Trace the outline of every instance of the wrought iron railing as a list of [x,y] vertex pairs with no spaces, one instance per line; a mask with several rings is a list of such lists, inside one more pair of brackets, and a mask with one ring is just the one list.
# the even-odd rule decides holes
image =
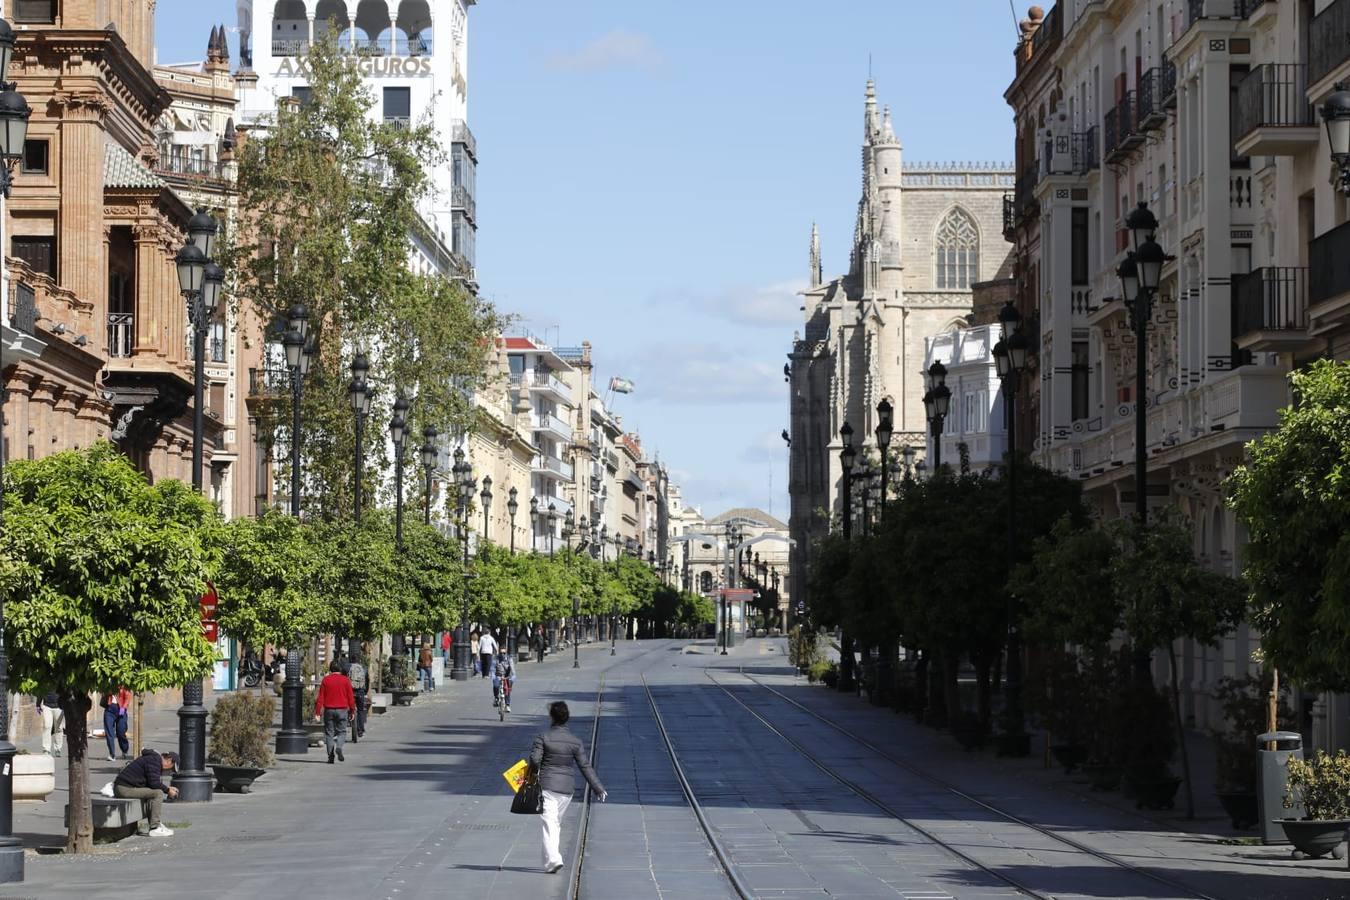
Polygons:
[[272,39],[272,56],[301,56],[308,53],[310,46],[309,38],[295,38],[291,39]]
[[260,368],[249,368],[249,396],[259,397],[278,394],[290,390],[290,374],[287,368],[280,366],[271,366]]
[[134,313],[110,313],[107,318],[108,357],[113,358],[131,358],[134,347]]
[[1163,98],[1162,70],[1156,66],[1139,75],[1137,94],[1136,121],[1141,129],[1145,129],[1158,126],[1166,120]]
[[154,167],[155,172],[163,176],[194,178],[212,180],[226,180],[226,168],[224,163],[209,160],[168,156],[162,157]]
[[1233,278],[1233,338],[1259,331],[1297,331],[1307,328],[1307,308],[1309,296],[1309,269],[1300,267],[1265,267]]
[[1257,129],[1264,127],[1305,127],[1315,124],[1312,106],[1307,100],[1307,66],[1299,64],[1262,64],[1253,69],[1240,84],[1237,91],[1233,135],[1236,142]]
[[1315,305],[1350,291],[1350,223],[1345,223],[1311,241],[1309,245],[1309,305]]
[[1094,125],[1085,132],[1075,133],[1071,136],[1071,150],[1073,171],[1077,174],[1084,174],[1100,167],[1100,162],[1097,143],[1097,126]]
[[1312,19],[1308,27],[1308,78],[1310,83],[1317,83],[1350,58],[1350,41],[1346,37],[1350,32],[1350,0],[1337,0]]
[[454,185],[452,188],[452,209],[460,209],[465,211],[470,219],[476,219],[476,206],[474,198],[467,188],[462,185]]
[[1017,178],[1015,185],[1015,197],[1016,207],[1019,213],[1025,210],[1030,210],[1035,204],[1034,191],[1040,177],[1040,166],[1039,161],[1033,160],[1027,164]]
[[10,319],[10,326],[17,331],[30,335],[34,335],[38,316],[35,292],[31,286],[21,283],[16,286],[14,302]]
[[1005,239],[1011,240],[1012,235],[1015,233],[1017,222],[1017,206],[1012,196],[1004,193],[1003,200],[1003,232]]
[[1164,108],[1170,109],[1175,107],[1177,96],[1177,71],[1175,62],[1167,58],[1161,65],[1160,91],[1162,104]]
[[1115,107],[1106,111],[1103,118],[1103,156],[1108,159],[1112,159],[1119,145],[1120,135],[1120,127],[1118,121],[1119,113]]

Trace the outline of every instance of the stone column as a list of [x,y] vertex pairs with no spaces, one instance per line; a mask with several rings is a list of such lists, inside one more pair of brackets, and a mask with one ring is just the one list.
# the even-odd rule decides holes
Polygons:
[[62,179],[59,203],[59,214],[62,227],[61,240],[58,244],[59,280],[82,300],[93,302],[96,320],[106,313],[106,255],[102,238],[105,137],[102,124],[109,104],[101,92],[89,91],[73,93],[56,93],[54,100],[61,107],[62,139],[59,143],[61,156],[59,163]]
[[162,329],[162,315],[159,307],[157,265],[159,257],[159,228],[149,224],[137,224],[132,230],[135,248],[134,306],[135,314],[135,354],[165,353],[160,340]]

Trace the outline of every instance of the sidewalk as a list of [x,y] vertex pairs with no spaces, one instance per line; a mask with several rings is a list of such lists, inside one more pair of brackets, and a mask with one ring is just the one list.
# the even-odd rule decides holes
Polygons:
[[[1350,897],[1350,873],[1344,860],[1292,860],[1289,845],[1266,846],[1252,842],[1258,835],[1256,830],[1235,833],[1213,798],[1212,786],[1201,780],[1212,767],[1196,766],[1197,819],[1186,821],[1183,810],[1141,813],[1120,793],[1094,793],[1081,777],[1064,775],[1059,767],[1046,768],[1035,742],[1036,756],[1019,760],[998,758],[992,752],[966,753],[949,734],[918,725],[912,718],[843,694],[807,684],[803,678],[758,672],[748,663],[744,672],[936,778],[994,806],[1131,863],[1169,873],[1218,897],[1302,900]],[[843,740],[842,735],[813,719],[818,734]],[[1194,746],[1195,760],[1203,764],[1202,746]]]
[[[165,804],[164,820],[178,832],[167,839],[132,837],[84,856],[38,855],[34,847],[64,844],[63,810],[68,795],[64,766],[58,771],[58,788],[46,803],[16,804],[14,830],[28,847],[25,884],[0,887],[0,897],[83,898],[117,885],[135,886],[135,896],[148,898],[215,897],[257,898],[292,884],[333,897],[410,897],[445,893],[448,884],[428,881],[433,860],[442,871],[449,859],[455,861],[454,886],[475,897],[505,886],[512,893],[540,894],[537,819],[509,815],[509,790],[499,773],[528,752],[530,741],[546,720],[546,703],[562,697],[574,706],[579,729],[590,714],[601,669],[611,664],[608,643],[581,646],[582,669],[572,670],[570,652],[521,666],[511,717],[502,724],[491,704],[489,681],[450,682],[435,692],[421,695],[412,706],[373,717],[360,744],[348,744],[345,763],[328,766],[321,750],[279,759],[248,795],[216,794],[210,804]],[[163,713],[144,722],[147,747],[177,748],[177,717]],[[90,781],[94,790],[113,777],[122,764],[92,759]],[[650,649],[635,642],[624,642],[616,662]],[[566,841],[575,839],[575,805],[567,823]],[[541,882],[562,889],[564,881]]]

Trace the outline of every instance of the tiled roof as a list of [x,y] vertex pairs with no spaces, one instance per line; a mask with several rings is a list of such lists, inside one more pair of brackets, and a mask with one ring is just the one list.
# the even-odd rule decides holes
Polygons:
[[105,163],[104,186],[108,188],[136,188],[155,189],[165,187],[165,182],[153,173],[118,144],[110,140],[105,145]]

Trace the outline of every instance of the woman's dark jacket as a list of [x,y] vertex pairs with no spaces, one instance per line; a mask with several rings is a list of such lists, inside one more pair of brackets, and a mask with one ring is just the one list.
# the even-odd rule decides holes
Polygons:
[[604,794],[605,790],[587,758],[581,741],[564,726],[555,726],[535,737],[529,760],[531,766],[538,774],[538,779],[543,790],[571,795],[575,789],[574,766],[580,769],[594,792]]

